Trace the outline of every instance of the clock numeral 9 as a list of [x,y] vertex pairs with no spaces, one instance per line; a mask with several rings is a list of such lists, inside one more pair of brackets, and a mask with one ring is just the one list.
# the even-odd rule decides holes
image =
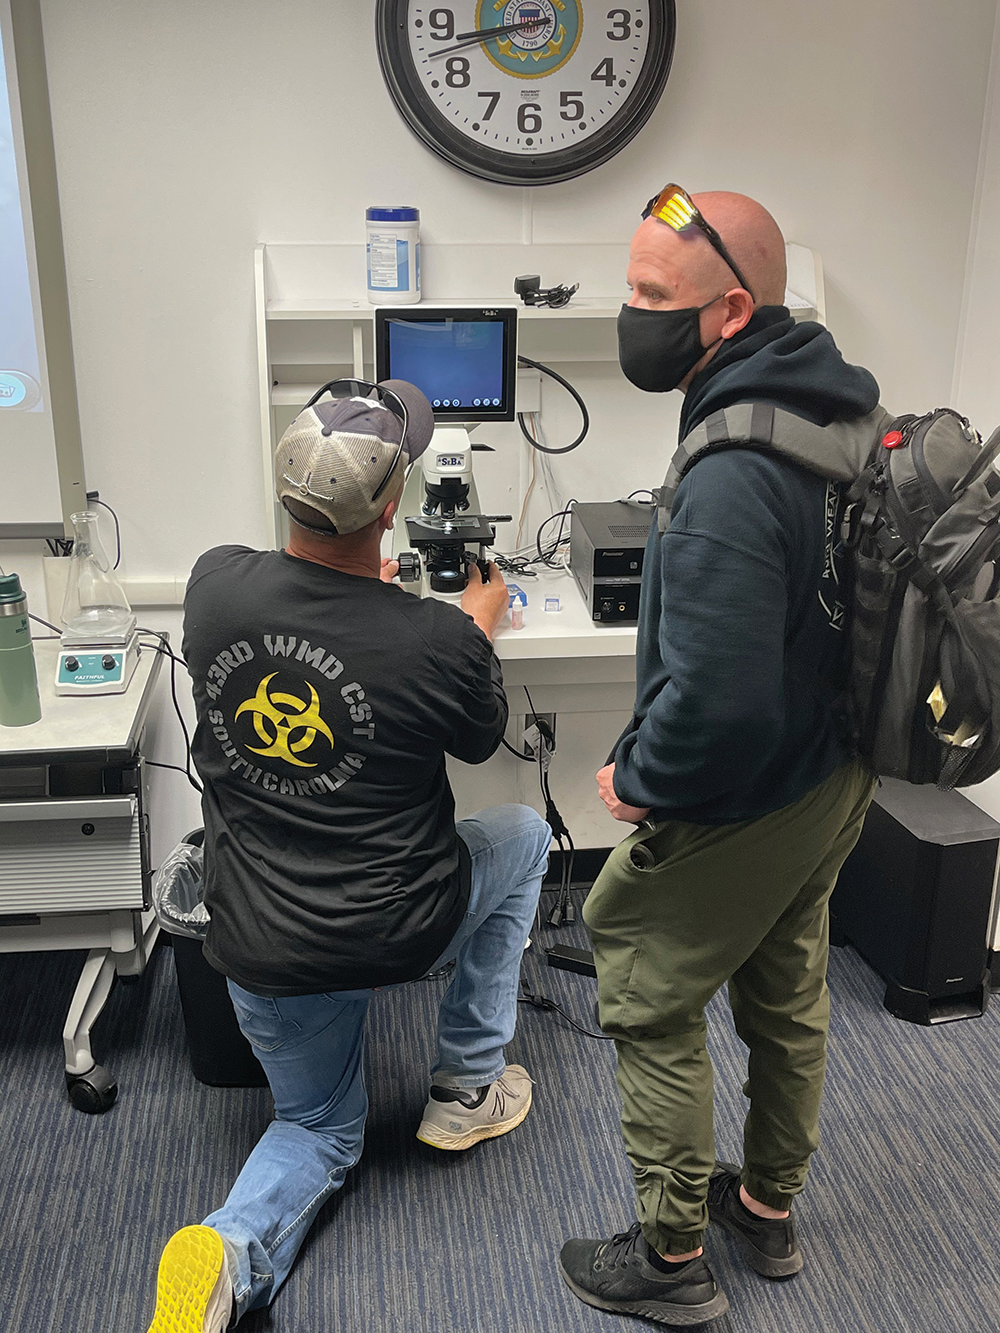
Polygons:
[[470,76],[469,71],[470,67],[468,59],[458,56],[449,58],[446,64],[446,84],[452,88],[464,88],[470,85]]
[[604,83],[608,87],[612,87],[616,79],[614,68],[613,61],[610,57],[602,60],[592,73],[590,77],[591,81]]
[[613,9],[607,13],[607,19],[612,25],[612,29],[605,34],[608,39],[614,41],[624,41],[629,39],[632,34],[630,12],[624,9]]
[[582,99],[582,91],[563,91],[560,95],[560,105],[562,109],[559,116],[566,121],[578,121],[584,116],[584,105]]
[[436,40],[450,40],[454,37],[455,29],[454,16],[451,10],[443,8],[438,8],[431,11],[428,17],[428,23],[432,30],[431,37]]
[[541,108],[538,104],[524,103],[519,106],[517,114],[517,127],[520,132],[528,134],[537,134],[542,128]]

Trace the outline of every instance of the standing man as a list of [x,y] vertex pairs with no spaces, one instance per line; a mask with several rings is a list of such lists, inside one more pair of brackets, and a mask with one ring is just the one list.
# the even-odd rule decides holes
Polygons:
[[[828,1022],[828,901],[842,863],[858,839],[874,780],[854,758],[837,702],[845,681],[844,639],[835,593],[836,560],[825,534],[838,494],[823,478],[771,451],[725,448],[702,457],[679,482],[667,523],[653,525],[644,558],[634,719],[597,779],[601,796],[614,818],[641,826],[613,851],[585,904],[599,978],[601,1025],[616,1041],[624,1136],[636,1183],[639,1222],[610,1240],[571,1240],[562,1248],[562,1272],[573,1291],[590,1305],[687,1327],[714,1319],[729,1307],[702,1253],[709,1218],[734,1234],[748,1263],[767,1278],[788,1277],[803,1267],[790,1212],[817,1144]],[[864,419],[878,406],[878,385],[866,370],[845,364],[830,334],[816,323],[794,324],[784,304],[786,252],[772,216],[750,198],[725,192],[694,196],[670,185],[649,204],[631,244],[628,280],[633,295],[619,317],[620,360],[625,376],[646,392],[684,391],[679,438],[736,403],[770,403],[821,427]],[[716,1164],[704,1007],[726,982],[737,1031],[750,1050],[743,1165]]]
[[212,918],[203,952],[226,977],[237,1016],[268,1077],[276,1113],[221,1208],[199,1225],[176,1232],[163,1251],[151,1333],[217,1333],[275,1298],[319,1209],[361,1156],[367,1101],[362,1074],[363,1030],[373,990],[418,978],[454,960],[456,971],[439,1009],[436,1062],[417,1138],[442,1150],[458,1151],[515,1129],[531,1108],[531,1079],[503,1056],[515,1027],[520,960],[536,907],[550,841],[549,825],[527,806],[501,806],[456,823],[444,756],[481,764],[499,747],[509,712],[491,639],[508,605],[508,593],[495,564],[484,582],[475,566],[460,608],[392,586],[396,562],[380,561],[380,538],[392,525],[408,464],[426,447],[434,427],[430,404],[411,384],[339,382],[323,389],[284,433],[275,455],[276,489],[292,523],[284,552],[227,546],[208,551],[195,565],[186,594],[183,649],[193,680],[197,722],[192,754],[204,784],[206,905]]

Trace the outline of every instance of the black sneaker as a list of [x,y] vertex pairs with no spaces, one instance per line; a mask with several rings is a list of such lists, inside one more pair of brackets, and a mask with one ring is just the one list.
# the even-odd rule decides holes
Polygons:
[[803,1268],[803,1257],[797,1245],[794,1222],[791,1216],[786,1219],[765,1219],[756,1217],[743,1205],[739,1194],[741,1179],[739,1168],[732,1163],[718,1163],[709,1183],[708,1207],[711,1220],[725,1228],[736,1240],[748,1264],[763,1276],[774,1279],[793,1276]]
[[687,1263],[676,1276],[660,1271],[649,1262],[647,1245],[638,1222],[628,1232],[615,1235],[611,1240],[573,1239],[566,1242],[561,1251],[560,1266],[567,1285],[585,1303],[602,1310],[640,1316],[672,1326],[694,1326],[708,1322],[722,1315],[729,1307],[728,1300],[716,1283],[707,1262],[701,1257]]

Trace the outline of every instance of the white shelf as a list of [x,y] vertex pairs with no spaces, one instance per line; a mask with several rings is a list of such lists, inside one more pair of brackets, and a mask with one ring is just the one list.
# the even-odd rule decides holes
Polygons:
[[[517,307],[521,320],[598,320],[615,318],[627,294],[624,278],[628,255],[628,246],[615,244],[517,245],[492,243],[437,245],[429,243],[422,245],[424,308],[438,306],[478,307],[492,305]],[[370,320],[374,308],[357,284],[364,273],[364,246],[357,245],[297,246],[261,246],[261,269],[268,295],[265,305],[266,321]],[[814,317],[825,323],[822,265],[818,253],[791,242],[785,247],[788,270],[787,305],[797,318]],[[512,277],[525,272],[538,272],[546,285],[580,280],[585,293],[574,297],[568,306],[557,310],[522,306],[510,287],[501,295],[492,290],[499,272]],[[317,290],[329,293],[325,298],[311,295]],[[469,291],[488,294],[468,296]]]
[[[557,309],[523,306],[515,296],[487,296],[434,301],[428,300],[398,307],[401,314],[409,309],[504,307],[517,307],[519,320],[554,319],[565,321],[572,319],[616,319],[627,293],[620,297],[573,298],[568,306]],[[353,322],[372,317],[375,308],[364,298],[330,298],[310,300],[274,300],[268,302],[266,312],[267,320],[280,321],[340,320]],[[794,316],[802,316],[806,311],[814,318],[817,311],[813,301],[788,289],[784,302]]]
[[[458,299],[424,300],[416,305],[406,305],[398,307],[401,313],[414,308],[425,310],[436,306],[477,308],[484,307],[517,307],[519,319],[565,319],[569,318],[592,319],[616,318],[624,298],[573,298],[569,306],[559,309],[520,306],[519,298],[511,294],[506,296],[497,295]],[[326,300],[268,301],[266,314],[269,320],[356,320],[373,315],[374,307],[364,298],[331,298]]]

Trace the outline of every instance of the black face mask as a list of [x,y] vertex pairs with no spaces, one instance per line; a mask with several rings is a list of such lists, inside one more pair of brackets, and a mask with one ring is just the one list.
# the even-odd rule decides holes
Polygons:
[[719,296],[703,306],[668,310],[649,310],[623,305],[617,320],[620,365],[627,378],[640,389],[650,392],[665,392],[675,389],[708,349],[700,343],[700,312],[723,298]]

